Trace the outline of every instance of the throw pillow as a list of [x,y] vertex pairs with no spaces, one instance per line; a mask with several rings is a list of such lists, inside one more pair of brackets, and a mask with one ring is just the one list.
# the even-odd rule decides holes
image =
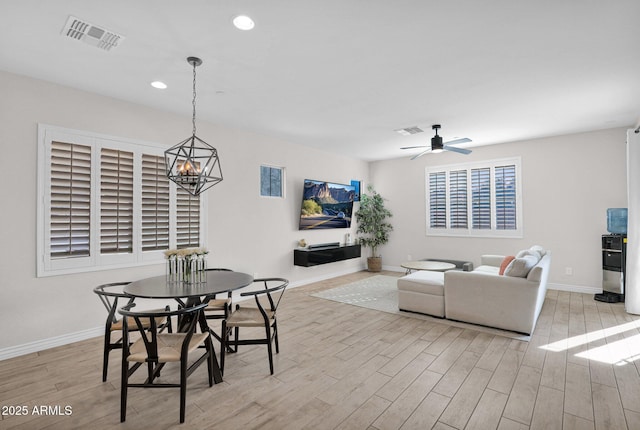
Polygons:
[[537,259],[536,263],[542,258],[542,254],[539,251],[535,250],[527,249],[518,252],[515,257],[518,258],[522,258],[526,256],[533,256]]
[[536,245],[533,246],[529,249],[533,251],[537,251],[540,253],[541,257],[544,257],[545,253],[546,255],[546,251],[542,246]]
[[531,269],[536,265],[539,259],[533,255],[526,255],[520,258],[516,258],[509,264],[505,270],[505,276],[518,277],[526,277]]
[[499,275],[504,275],[505,270],[510,263],[515,259],[515,256],[506,256],[503,260],[500,266],[499,271]]

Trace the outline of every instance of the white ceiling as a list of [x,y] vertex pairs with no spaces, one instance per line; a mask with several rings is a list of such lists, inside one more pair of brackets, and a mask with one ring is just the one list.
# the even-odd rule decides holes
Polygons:
[[[467,147],[601,129],[635,125],[640,113],[640,0],[453,0],[449,1],[405,0],[110,0],[0,0],[0,69],[182,114],[190,119],[192,72],[186,56],[198,56],[205,62],[197,70],[197,119],[242,128],[366,160],[394,158],[416,154],[398,148],[429,142],[432,124],[441,122],[444,141],[466,136],[475,141]],[[108,52],[60,35],[69,14],[126,36],[118,48]],[[257,25],[250,33],[233,28],[231,19],[239,13],[250,15]],[[394,129],[419,125],[426,133],[406,137],[395,133]],[[163,80],[170,87],[159,91],[149,85],[152,80]]]

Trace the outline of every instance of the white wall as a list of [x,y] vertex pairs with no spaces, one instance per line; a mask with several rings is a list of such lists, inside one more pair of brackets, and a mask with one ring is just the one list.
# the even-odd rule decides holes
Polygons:
[[[412,162],[405,158],[369,164],[244,131],[227,129],[198,120],[198,135],[219,149],[225,181],[207,192],[209,215],[207,245],[211,252],[208,263],[266,276],[285,276],[295,285],[361,269],[362,261],[358,259],[309,268],[293,267],[293,248],[301,237],[311,243],[342,241],[347,230],[300,232],[296,226],[304,178],[343,182],[355,179],[373,183],[389,203],[395,228],[390,243],[381,248],[385,266],[398,266],[410,254],[415,258],[436,256],[471,260],[478,265],[480,253],[512,253],[531,244],[540,244],[553,250],[551,282],[581,287],[600,287],[600,235],[606,231],[606,207],[626,207],[625,129],[616,129],[477,148],[469,157],[450,153],[424,157]],[[7,184],[1,188],[0,239],[0,351],[42,341],[85,331],[93,332],[104,323],[105,313],[91,288],[102,283],[137,279],[165,272],[160,265],[36,279],[36,143],[38,122],[122,137],[166,143],[168,147],[188,136],[191,130],[189,118],[11,74],[0,72],[0,169]],[[524,225],[523,240],[425,237],[424,167],[429,163],[446,164],[506,157],[522,156]],[[287,198],[283,200],[259,198],[258,181],[261,162],[287,168]],[[573,267],[573,276],[564,275],[565,267]]]
[[[385,266],[398,266],[411,255],[414,259],[434,257],[468,260],[479,265],[481,253],[512,255],[521,249],[537,243],[553,251],[550,282],[562,286],[601,288],[601,267],[600,238],[606,231],[606,209],[610,207],[626,207],[626,128],[608,130],[475,148],[469,156],[452,153],[430,154],[413,161],[406,158],[371,163],[371,179],[379,193],[388,200],[388,205],[394,216],[392,221],[395,229],[388,244],[380,248]],[[494,159],[521,155],[522,167],[524,237],[520,239],[439,237],[426,236],[425,167]],[[573,276],[565,275],[565,267],[573,268]]]
[[[1,188],[3,207],[0,213],[0,324],[0,355],[9,348],[102,327],[106,314],[97,297],[92,292],[93,287],[102,283],[132,280],[165,273],[162,265],[42,278],[36,278],[36,165],[37,123],[43,123],[115,136],[165,143],[168,147],[186,138],[191,132],[190,117],[184,117],[0,71],[0,151],[0,169],[6,182]],[[303,180],[307,178],[348,183],[351,179],[368,180],[368,163],[343,157],[248,132],[223,128],[198,120],[198,135],[219,150],[225,180],[207,192],[209,216],[207,246],[210,250],[209,265],[227,267],[261,276],[282,276],[296,284],[359,270],[364,262],[358,259],[309,268],[293,267],[293,250],[299,239],[304,237],[308,243],[343,241],[346,232],[355,233],[355,228],[301,233],[297,228]],[[286,167],[286,200],[259,198],[259,166],[263,163]]]

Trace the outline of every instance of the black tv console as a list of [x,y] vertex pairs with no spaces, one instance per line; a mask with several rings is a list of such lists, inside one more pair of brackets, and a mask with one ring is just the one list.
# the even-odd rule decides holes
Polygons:
[[294,250],[294,265],[306,267],[329,263],[355,258],[359,258],[361,255],[361,245],[357,244],[355,245],[330,245],[325,247],[309,249],[301,248]]
[[329,242],[331,243],[311,244],[306,247],[310,250],[321,248],[334,247],[340,246],[340,243],[338,242]]

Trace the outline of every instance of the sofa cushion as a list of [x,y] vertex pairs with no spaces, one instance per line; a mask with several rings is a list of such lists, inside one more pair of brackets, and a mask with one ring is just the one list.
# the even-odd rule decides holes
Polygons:
[[499,271],[499,267],[495,266],[487,265],[481,265],[479,266],[473,270],[473,273],[485,274],[490,275],[498,275]]
[[519,258],[515,258],[507,267],[504,274],[507,276],[516,277],[526,277],[531,269],[537,264],[540,259],[534,255],[529,254]]
[[506,268],[511,262],[511,261],[515,259],[515,256],[506,256],[502,262],[499,269],[499,275],[504,275]]
[[398,279],[397,284],[398,290],[418,292],[420,293],[443,296],[444,294],[443,288],[444,284],[444,272],[424,271],[417,271]]

